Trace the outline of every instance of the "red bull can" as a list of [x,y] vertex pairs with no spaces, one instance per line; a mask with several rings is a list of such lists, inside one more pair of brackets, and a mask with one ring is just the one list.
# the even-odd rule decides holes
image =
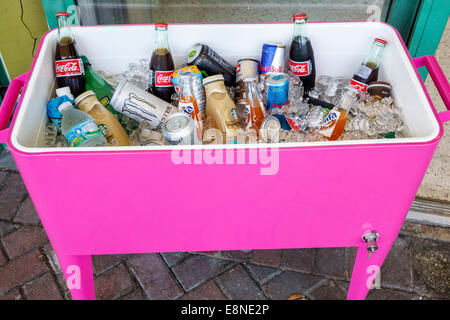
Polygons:
[[279,44],[263,44],[262,51],[261,61],[260,66],[260,74],[262,80],[267,74],[274,73],[280,73],[284,72],[285,67],[286,55],[286,46]]
[[267,110],[280,109],[289,103],[289,78],[287,74],[281,73],[274,73],[266,76],[264,83],[265,91],[265,101]]

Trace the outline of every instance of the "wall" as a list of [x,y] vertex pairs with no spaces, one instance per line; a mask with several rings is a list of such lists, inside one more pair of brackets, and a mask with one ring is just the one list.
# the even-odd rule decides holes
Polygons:
[[[417,195],[418,197],[435,200],[450,202],[450,123],[446,123],[444,126],[444,135],[430,165]],[[447,80],[450,81],[450,19],[449,19],[439,46],[435,56],[441,66],[444,73],[447,77]],[[427,88],[434,104],[438,112],[446,111],[444,104],[437,91],[430,77],[428,77],[426,83]]]
[[[20,20],[21,13],[19,0],[0,0],[1,4],[0,9],[0,50],[6,65],[10,77],[13,78],[29,70],[33,58],[31,53],[33,45],[33,41],[30,36],[27,30]],[[41,37],[48,29],[42,5],[41,0],[22,0],[24,12],[23,19],[30,29],[33,36],[37,38],[35,51],[37,48]]]

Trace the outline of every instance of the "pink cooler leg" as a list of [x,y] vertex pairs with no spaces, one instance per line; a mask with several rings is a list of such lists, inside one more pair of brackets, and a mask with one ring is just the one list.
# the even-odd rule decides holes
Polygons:
[[66,279],[66,283],[70,291],[73,300],[95,300],[95,291],[93,277],[92,260],[90,255],[65,255],[57,254],[57,256]]
[[378,245],[378,250],[369,257],[369,254],[366,246],[359,246],[353,269],[352,276],[347,296],[347,300],[363,300],[367,295],[393,243],[382,243]]

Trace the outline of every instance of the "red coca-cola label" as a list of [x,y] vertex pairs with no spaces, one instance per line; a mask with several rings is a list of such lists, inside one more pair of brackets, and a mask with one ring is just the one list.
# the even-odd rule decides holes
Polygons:
[[172,79],[173,70],[171,71],[155,71],[155,86],[158,87],[169,87],[173,86]]
[[70,76],[83,75],[84,73],[84,68],[81,59],[71,59],[69,60],[56,60],[55,63],[55,71],[56,77],[63,77]]
[[367,90],[368,85],[361,82],[357,81],[353,79],[352,79],[350,83],[351,86],[356,89],[360,92],[366,92]]
[[297,62],[290,59],[289,60],[289,67],[290,71],[297,75],[302,76],[307,76],[311,74],[311,62],[310,60],[302,62]]
[[238,64],[236,67],[236,73],[239,73],[241,70],[241,64]]

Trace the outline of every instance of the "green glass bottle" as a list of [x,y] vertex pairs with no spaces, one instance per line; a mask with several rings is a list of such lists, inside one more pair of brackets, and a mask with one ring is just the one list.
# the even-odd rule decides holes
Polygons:
[[102,105],[106,107],[109,111],[116,115],[119,113],[111,106],[110,101],[114,93],[114,88],[103,79],[99,75],[95,73],[87,57],[82,56],[82,60],[84,65],[86,81],[86,91],[90,90],[94,91],[98,99]]

